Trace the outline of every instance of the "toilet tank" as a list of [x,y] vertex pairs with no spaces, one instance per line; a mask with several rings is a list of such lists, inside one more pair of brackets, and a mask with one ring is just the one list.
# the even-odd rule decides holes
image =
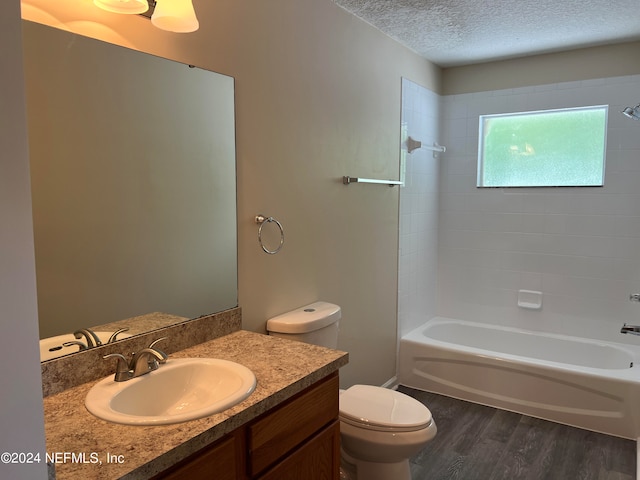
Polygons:
[[339,321],[341,317],[341,307],[327,302],[319,301],[277,316],[267,321],[267,331],[271,335],[331,348],[337,348]]

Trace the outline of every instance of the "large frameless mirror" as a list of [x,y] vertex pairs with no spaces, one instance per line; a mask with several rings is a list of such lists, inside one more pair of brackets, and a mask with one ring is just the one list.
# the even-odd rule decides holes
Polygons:
[[82,345],[61,345],[80,329],[92,328],[105,337],[124,327],[123,337],[237,306],[237,271],[234,82],[232,78],[24,20],[24,51],[40,335],[50,340],[42,360],[77,351]]

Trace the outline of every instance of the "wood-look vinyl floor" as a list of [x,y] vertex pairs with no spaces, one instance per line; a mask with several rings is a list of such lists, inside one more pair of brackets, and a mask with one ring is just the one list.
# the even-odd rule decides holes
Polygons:
[[438,434],[423,450],[410,460],[413,480],[634,480],[636,468],[636,445],[634,441],[614,437],[446,397],[401,386],[398,390],[415,398],[429,407],[438,428]]

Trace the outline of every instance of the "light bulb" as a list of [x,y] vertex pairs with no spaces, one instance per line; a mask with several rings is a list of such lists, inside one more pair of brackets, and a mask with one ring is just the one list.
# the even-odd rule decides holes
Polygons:
[[151,23],[159,29],[180,33],[187,33],[195,31],[199,29],[199,23],[191,0],[158,0],[151,18]]
[[146,12],[149,8],[147,0],[94,0],[95,5],[102,9],[113,13],[128,14],[138,14]]

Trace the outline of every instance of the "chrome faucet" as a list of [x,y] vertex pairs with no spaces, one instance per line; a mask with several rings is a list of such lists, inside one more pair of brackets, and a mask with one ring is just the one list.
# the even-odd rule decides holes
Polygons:
[[634,325],[628,325],[625,323],[622,328],[621,327],[620,333],[626,334],[629,333],[635,335],[640,335],[640,326]]
[[133,355],[130,366],[133,373],[133,378],[146,374],[158,368],[160,364],[166,362],[166,358],[159,352],[152,348],[146,348]]
[[128,362],[124,355],[116,353],[103,356],[103,359],[117,358],[117,364],[114,381],[119,382],[126,381],[146,374],[159,368],[159,365],[167,362],[168,355],[154,346],[159,342],[167,337],[163,337],[152,342],[150,346],[132,354],[131,360]]
[[122,354],[116,353],[112,354],[104,355],[103,359],[117,358],[117,365],[114,380],[116,382],[121,382],[129,380],[133,377],[133,372],[130,368],[126,358]]
[[88,328],[84,328],[76,331],[73,334],[76,339],[80,339],[84,337],[86,341],[87,348],[93,348],[102,345],[102,343],[99,338],[92,330]]

